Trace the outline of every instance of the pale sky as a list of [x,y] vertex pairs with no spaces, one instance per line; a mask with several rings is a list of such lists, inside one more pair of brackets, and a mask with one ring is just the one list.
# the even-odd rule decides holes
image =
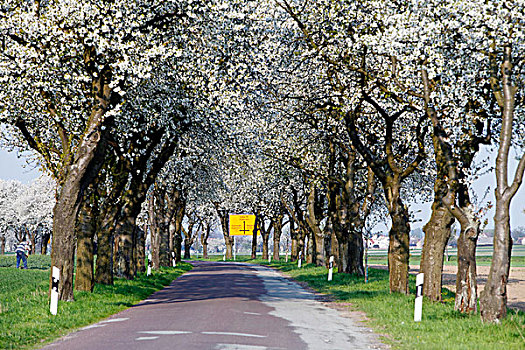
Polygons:
[[[10,152],[0,149],[0,179],[15,179],[25,183],[30,182],[38,177],[41,173],[33,166],[25,166],[25,160],[18,158],[14,152]],[[525,182],[518,191],[511,204],[511,227],[525,226],[525,214],[522,212],[525,208]],[[492,172],[483,176],[475,182],[473,187],[475,192],[481,197],[488,186],[490,188],[486,201],[491,201],[494,205],[494,194],[495,180],[494,173]],[[411,227],[416,228],[421,227],[427,222],[430,217],[430,211],[431,203],[409,203],[410,211],[422,210],[414,216],[421,221],[412,223]],[[487,228],[493,228],[493,209],[487,213],[488,223]],[[513,176],[517,161],[512,158],[509,176]],[[489,151],[482,150],[479,155],[480,158],[489,157],[494,158]],[[384,231],[388,228],[378,226],[373,231]],[[495,163],[491,160],[491,164]]]
[[40,173],[36,167],[30,165],[26,165],[26,162],[24,158],[18,158],[16,152],[8,152],[3,149],[0,149],[0,179],[7,180],[18,180],[24,183],[28,183],[40,176]]

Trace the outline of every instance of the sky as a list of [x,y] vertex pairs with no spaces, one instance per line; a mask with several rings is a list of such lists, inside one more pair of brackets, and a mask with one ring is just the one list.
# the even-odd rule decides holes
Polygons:
[[29,183],[40,176],[40,173],[37,167],[35,170],[35,166],[27,165],[26,164],[25,158],[18,158],[16,152],[8,152],[5,150],[0,148],[0,179],[7,180],[18,180],[23,183]]
[[[0,148],[0,179],[9,180],[18,180],[24,183],[30,182],[38,177],[41,173],[33,166],[27,166],[24,158],[18,158],[15,152],[8,152]],[[522,212],[525,208],[525,182],[520,188],[511,203],[511,227],[525,226],[525,213]],[[474,192],[481,198],[488,187],[489,189],[488,194],[484,202],[490,201],[494,204],[494,199],[495,177],[493,171],[480,177],[473,185]],[[414,217],[418,220],[411,224],[412,229],[421,227],[427,222],[430,217],[431,211],[431,202],[410,202],[408,204],[411,211],[415,212]],[[479,154],[478,159],[490,157],[490,163],[494,164],[494,154],[484,148]],[[494,207],[487,214],[488,223],[487,228],[493,228]],[[511,163],[508,177],[513,176],[517,162],[511,157]],[[388,231],[388,225],[377,225],[373,231]],[[510,155],[517,155],[514,152]]]

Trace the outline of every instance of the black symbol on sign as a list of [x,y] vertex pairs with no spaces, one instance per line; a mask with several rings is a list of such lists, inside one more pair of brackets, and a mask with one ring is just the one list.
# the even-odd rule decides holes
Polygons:
[[244,221],[243,220],[244,228],[245,229],[239,231],[244,233],[242,234],[246,234],[246,232],[250,232],[250,230],[246,229],[246,222]]

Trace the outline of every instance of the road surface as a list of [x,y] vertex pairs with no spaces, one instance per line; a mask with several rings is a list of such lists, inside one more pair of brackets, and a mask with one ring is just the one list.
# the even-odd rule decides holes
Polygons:
[[375,335],[351,318],[344,317],[336,310],[326,306],[311,293],[269,268],[249,264],[212,262],[194,262],[194,269],[177,279],[169,286],[136,305],[107,319],[68,335],[43,349],[82,349],[211,349],[238,350],[287,349],[366,349],[382,347]]

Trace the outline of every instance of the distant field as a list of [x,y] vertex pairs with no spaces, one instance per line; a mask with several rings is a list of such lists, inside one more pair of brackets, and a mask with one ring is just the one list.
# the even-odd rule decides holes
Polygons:
[[[476,255],[477,259],[476,260],[478,265],[483,266],[490,265],[492,256],[493,246],[483,246],[477,248]],[[517,245],[512,248],[511,266],[518,267],[525,267],[525,245]],[[387,249],[370,249],[368,252],[369,260],[368,258],[369,264],[387,264]],[[445,255],[445,265],[457,265],[457,249],[448,249],[448,261]],[[410,249],[410,264],[416,265],[420,263],[421,253],[421,249]]]
[[[376,265],[387,264],[387,255],[388,253],[386,249],[369,249],[368,254],[368,261],[370,265],[378,264]],[[525,267],[525,245],[515,245],[512,251],[511,266],[518,267]],[[492,256],[492,246],[483,246],[477,248],[477,264],[481,266],[486,266],[490,265]],[[448,249],[447,253],[445,256],[445,265],[453,266],[457,265],[457,249]],[[410,264],[418,265],[420,263],[421,253],[421,249],[410,249]],[[237,261],[249,261],[251,256],[243,252],[237,255]],[[210,253],[209,256],[209,260],[218,261],[222,260],[223,255]],[[203,258],[201,254],[195,254],[190,258],[195,259]],[[281,253],[281,258],[285,258],[285,254]],[[258,252],[258,259],[262,255]]]
[[[493,246],[478,246],[476,252],[476,256],[492,256]],[[514,245],[512,251],[512,256],[514,257],[521,256],[525,256],[525,245]],[[368,249],[369,256],[387,256],[387,249]],[[411,256],[420,256],[422,249],[415,248],[411,247],[410,252]],[[457,248],[450,248],[447,252],[451,255],[457,255]]]

